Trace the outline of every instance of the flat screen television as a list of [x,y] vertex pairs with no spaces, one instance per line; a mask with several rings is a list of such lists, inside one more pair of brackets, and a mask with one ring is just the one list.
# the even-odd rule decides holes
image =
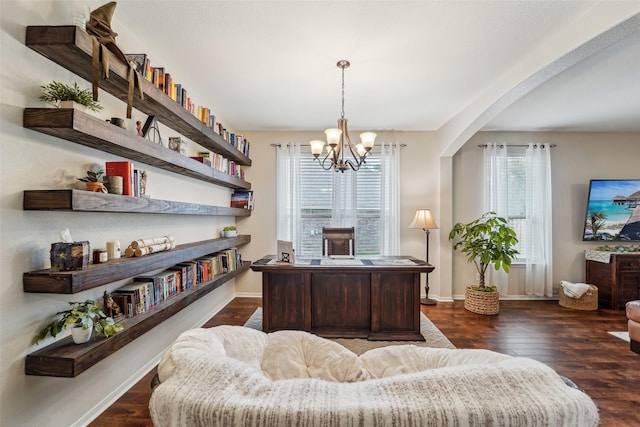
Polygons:
[[590,180],[588,201],[585,218],[583,241],[640,241],[640,179],[628,179],[626,180]]

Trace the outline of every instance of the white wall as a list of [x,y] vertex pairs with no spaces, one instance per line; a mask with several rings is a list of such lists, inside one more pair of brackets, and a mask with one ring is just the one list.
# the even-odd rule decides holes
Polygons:
[[[0,173],[1,254],[0,259],[0,376],[0,426],[63,426],[84,424],[155,366],[160,354],[181,331],[202,324],[234,297],[236,284],[232,281],[198,301],[75,378],[54,378],[24,375],[24,361],[27,354],[52,342],[49,338],[37,346],[31,346],[31,339],[56,311],[67,307],[67,302],[101,298],[103,292],[121,286],[122,281],[72,295],[36,294],[22,292],[22,273],[49,267],[49,249],[52,242],[60,241],[59,232],[68,227],[75,240],[88,240],[93,248],[104,247],[107,240],[118,239],[124,244],[136,239],[172,234],[178,244],[218,237],[222,226],[236,222],[234,217],[210,217],[171,215],[89,213],[22,211],[22,190],[65,188],[81,185],[74,177],[84,176],[88,164],[123,159],[99,151],[23,128],[22,123],[23,107],[44,107],[37,99],[41,86],[54,80],[69,83],[76,81],[83,87],[89,88],[90,84],[24,46],[26,25],[61,25],[70,23],[66,10],[67,2],[38,0],[10,2],[2,0],[1,42]],[[154,198],[228,206],[230,190],[147,166],[149,174],[148,193]],[[102,92],[99,99],[105,107],[99,118],[124,117],[125,104]],[[118,42],[141,46],[120,31]],[[165,141],[172,134],[164,128]],[[145,119],[138,112],[135,117]]]
[[[491,142],[519,144],[546,142],[557,145],[552,151],[553,231],[553,281],[556,294],[561,279],[576,282],[585,280],[584,250],[598,245],[594,242],[585,242],[581,240],[590,179],[623,179],[640,178],[640,133],[501,132],[479,132],[453,157],[454,194],[454,222],[468,222],[482,214],[482,151],[477,145]],[[453,297],[463,297],[465,286],[474,282],[475,270],[460,253],[455,253],[453,267]],[[515,266],[509,276],[509,298],[519,298],[524,296],[524,268]]]

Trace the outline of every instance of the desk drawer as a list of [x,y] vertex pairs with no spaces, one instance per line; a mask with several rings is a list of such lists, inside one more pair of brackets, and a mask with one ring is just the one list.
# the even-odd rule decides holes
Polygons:
[[636,271],[640,272],[640,257],[634,256],[617,256],[617,264],[619,271]]

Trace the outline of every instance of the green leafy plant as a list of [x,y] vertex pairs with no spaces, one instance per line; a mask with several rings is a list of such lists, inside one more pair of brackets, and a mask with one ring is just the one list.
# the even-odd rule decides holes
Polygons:
[[76,178],[80,181],[85,182],[102,182],[102,177],[104,174],[104,170],[101,165],[97,164],[93,164],[87,172],[87,176],[82,178]]
[[73,101],[88,108],[93,111],[98,111],[104,108],[97,102],[93,100],[91,89],[80,89],[77,83],[74,82],[73,87],[59,82],[54,81],[45,86],[41,86],[43,92],[40,96],[39,99],[43,102],[51,103],[59,106],[59,103],[63,101]]
[[237,227],[232,225],[230,226],[225,226],[223,229],[223,231],[237,231]]
[[458,239],[453,248],[467,255],[467,260],[474,263],[480,278],[480,282],[476,290],[487,292],[495,292],[496,286],[485,286],[485,273],[489,265],[493,264],[496,270],[503,269],[507,274],[510,269],[511,263],[518,253],[515,247],[518,242],[515,231],[507,225],[506,219],[497,216],[495,212],[487,212],[477,219],[467,224],[459,223],[455,224],[449,235],[449,240]]
[[37,333],[32,342],[37,343],[43,339],[48,335],[55,337],[64,329],[68,326],[80,326],[84,329],[92,328],[99,334],[103,334],[107,337],[113,336],[124,328],[121,324],[115,322],[111,317],[107,317],[95,300],[89,300],[82,302],[69,302],[71,308],[56,313],[56,318]]

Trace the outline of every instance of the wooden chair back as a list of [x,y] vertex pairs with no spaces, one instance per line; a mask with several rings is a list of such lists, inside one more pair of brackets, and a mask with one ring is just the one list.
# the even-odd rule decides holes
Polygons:
[[341,255],[346,256],[355,256],[355,228],[353,227],[347,228],[323,227],[322,236],[322,246],[323,256]]

